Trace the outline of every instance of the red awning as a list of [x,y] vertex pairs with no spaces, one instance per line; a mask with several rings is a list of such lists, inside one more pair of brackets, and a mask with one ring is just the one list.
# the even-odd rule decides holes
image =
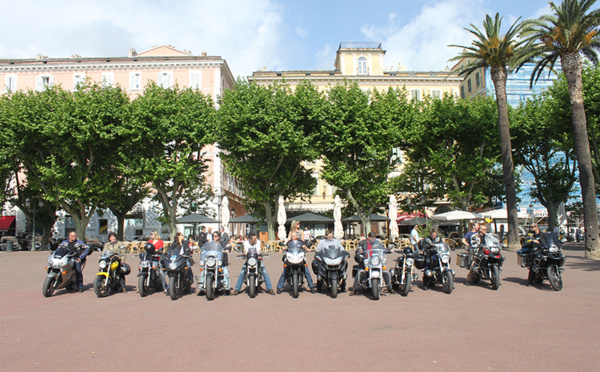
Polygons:
[[407,220],[417,218],[424,218],[426,217],[423,213],[419,212],[408,213],[404,212],[398,216],[397,221],[399,223],[405,220]]
[[0,230],[6,230],[6,231],[10,229],[15,220],[15,216],[4,216],[0,217]]

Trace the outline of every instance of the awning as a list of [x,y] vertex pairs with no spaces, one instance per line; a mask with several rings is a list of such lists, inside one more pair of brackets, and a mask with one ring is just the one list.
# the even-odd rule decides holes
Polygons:
[[14,222],[16,217],[14,216],[4,216],[0,217],[0,230],[4,231],[8,231],[11,227],[11,226]]
[[400,223],[406,220],[414,219],[419,218],[426,218],[426,215],[420,212],[416,212],[410,213],[405,212],[399,215],[398,214],[397,222]]

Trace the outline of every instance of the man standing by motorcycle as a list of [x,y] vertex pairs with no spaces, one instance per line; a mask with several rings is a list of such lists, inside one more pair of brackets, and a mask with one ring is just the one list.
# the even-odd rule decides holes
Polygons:
[[[109,241],[104,245],[103,251],[101,255],[104,255],[105,252],[113,252],[119,255],[119,260],[121,261],[121,265],[126,265],[123,261],[124,256],[126,249],[124,243],[117,240],[117,236],[115,232],[110,232],[108,236]],[[122,289],[123,293],[127,293],[126,288],[125,275],[121,275],[120,281],[120,285]]]
[[[260,256],[261,246],[261,242],[257,240],[256,234],[252,232],[249,235],[247,240],[243,242],[244,248],[244,254],[248,254],[249,249],[255,249],[257,254],[259,255],[259,260],[263,260]],[[265,266],[263,262],[260,266],[262,274],[268,293],[272,295],[275,295],[272,285]],[[245,262],[243,265],[234,290],[233,295],[238,295],[241,289],[242,284],[244,279],[247,268]]]
[[478,233],[479,226],[478,222],[474,221],[475,222],[470,222],[469,225],[470,231],[466,233],[463,239],[462,240],[463,245],[468,248],[468,255],[467,262],[469,266],[473,258],[473,255],[474,249],[471,243],[471,240],[472,236]]
[[[371,231],[368,235],[367,239],[361,241],[358,246],[357,250],[355,254],[355,260],[358,264],[358,273],[365,268],[365,263],[364,265],[365,258],[370,258],[372,249],[379,249],[383,250],[384,248],[381,242],[376,238],[376,234]],[[359,275],[357,274],[354,279],[354,283],[352,288],[349,293],[350,296],[356,295],[358,293],[359,283]],[[391,289],[388,287],[392,285],[391,284],[388,278],[388,283],[386,283],[391,294]]]
[[[284,266],[284,269],[280,278],[277,285],[277,294],[280,294],[282,292],[288,272],[288,268]],[[299,240],[299,234],[295,231],[291,231],[289,239],[285,246],[280,249],[280,254],[287,250],[288,246],[286,245],[291,241],[295,241]],[[307,283],[310,289],[311,293],[315,293],[315,288],[310,274],[307,266],[305,266],[305,276],[307,280]],[[302,243],[302,247],[307,253],[309,250],[304,241],[300,240]]]
[[89,253],[90,249],[88,245],[82,241],[77,239],[77,235],[75,231],[71,231],[68,236],[68,239],[62,242],[61,246],[65,247],[69,252],[79,254],[79,257],[74,259],[75,263],[75,268],[77,280],[77,288],[79,292],[83,292],[83,282],[82,267],[85,265],[86,257]]
[[415,252],[418,252],[418,244],[421,240],[417,229],[419,225],[415,224],[412,230],[411,231],[411,238],[410,236],[411,244]]

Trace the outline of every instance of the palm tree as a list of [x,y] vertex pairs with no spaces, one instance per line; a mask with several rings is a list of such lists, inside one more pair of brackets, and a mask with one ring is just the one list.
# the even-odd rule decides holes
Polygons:
[[595,258],[600,258],[600,248],[596,197],[585,111],[583,101],[582,74],[582,55],[595,64],[599,63],[597,51],[600,47],[600,40],[598,34],[598,28],[600,24],[600,10],[589,11],[597,0],[565,0],[558,6],[552,2],[549,3],[553,14],[543,16],[538,19],[525,21],[521,35],[525,38],[528,44],[520,58],[522,64],[533,59],[537,62],[531,77],[531,85],[537,80],[544,69],[552,69],[559,57],[568,85],[571,109],[572,129],[578,165],[584,212],[586,243],[586,257]]
[[504,182],[506,191],[506,201],[507,205],[509,234],[508,239],[509,248],[514,250],[519,249],[517,210],[516,185],[514,175],[514,168],[509,127],[506,86],[508,72],[512,72],[517,65],[514,55],[519,51],[524,41],[516,40],[522,26],[516,20],[503,36],[500,32],[502,19],[497,12],[494,19],[487,14],[483,24],[484,33],[471,23],[471,29],[464,28],[476,37],[471,46],[449,45],[453,47],[463,48],[463,52],[450,61],[465,59],[469,61],[468,65],[461,69],[460,74],[466,77],[477,70],[484,68],[490,68],[491,77],[495,88],[499,125]]

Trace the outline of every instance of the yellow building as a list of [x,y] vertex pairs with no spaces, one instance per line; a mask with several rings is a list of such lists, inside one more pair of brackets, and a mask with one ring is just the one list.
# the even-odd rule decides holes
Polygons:
[[[337,51],[333,70],[312,70],[270,71],[266,69],[254,72],[248,77],[248,81],[263,85],[267,85],[277,82],[284,82],[293,88],[306,79],[321,90],[325,91],[331,87],[346,82],[356,83],[364,90],[375,90],[382,91],[391,88],[405,88],[411,99],[420,100],[426,96],[441,97],[445,94],[459,95],[459,88],[463,78],[458,76],[457,72],[448,69],[437,71],[409,71],[400,64],[390,67],[384,66],[384,56],[386,51],[382,49],[381,43],[365,42],[342,42]],[[319,179],[319,175],[322,164],[320,160],[314,163],[306,164],[307,168],[313,169],[313,174],[318,181],[312,197],[307,201],[296,200],[289,204],[289,209],[323,211],[332,210],[335,188],[329,185],[323,180]]]

